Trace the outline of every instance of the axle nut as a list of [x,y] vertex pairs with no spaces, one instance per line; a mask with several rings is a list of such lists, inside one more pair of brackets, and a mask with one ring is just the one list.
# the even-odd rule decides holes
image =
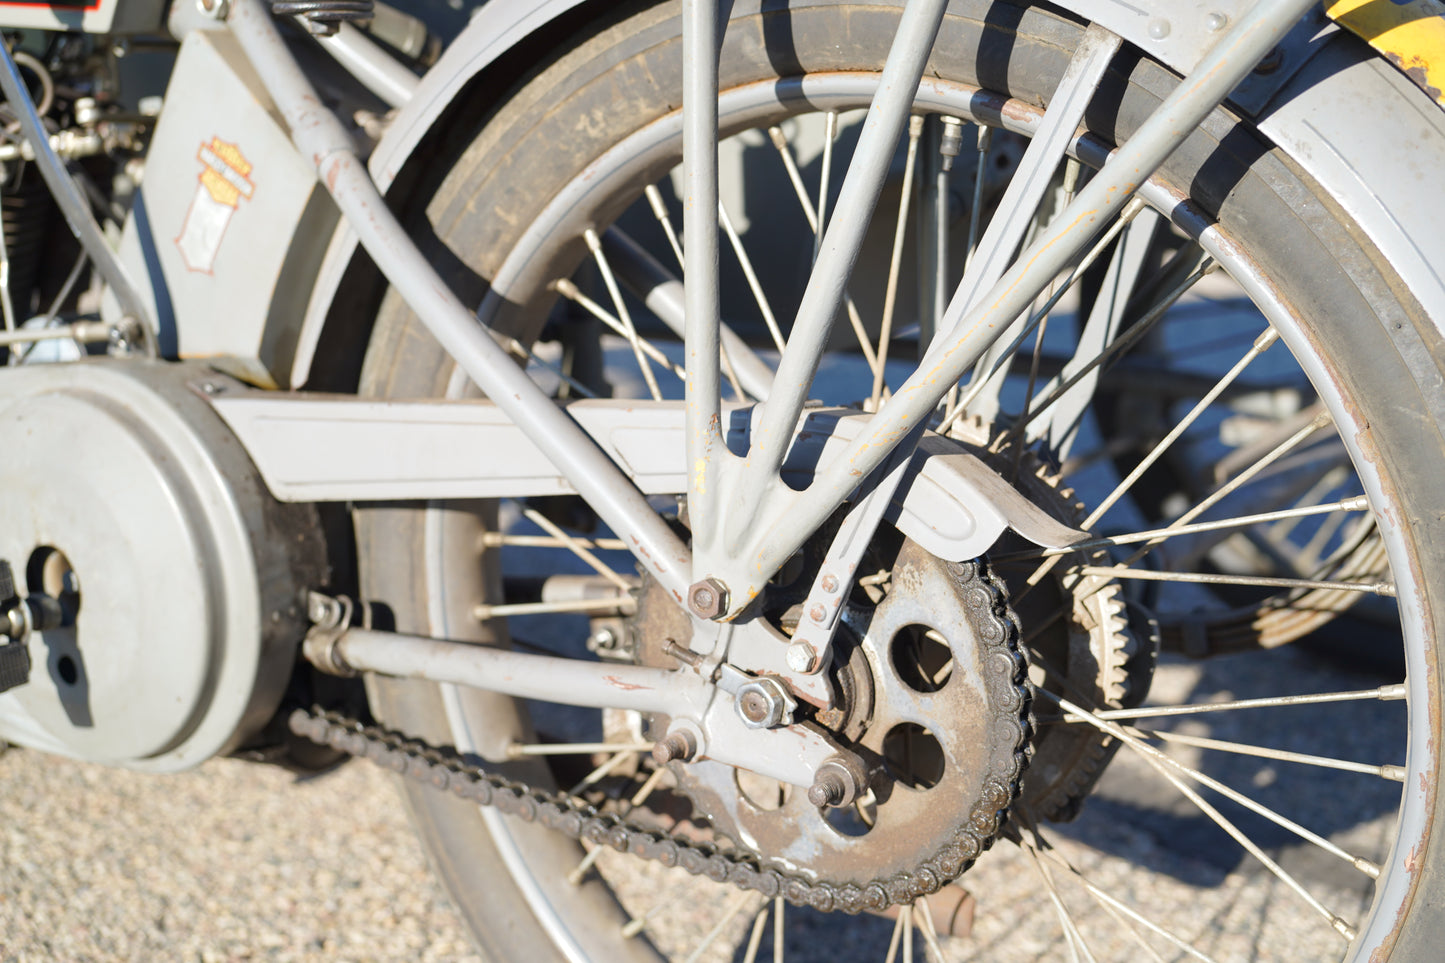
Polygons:
[[693,614],[701,618],[712,620],[720,617],[727,610],[728,600],[727,587],[716,578],[708,577],[693,584],[688,590],[688,605]]

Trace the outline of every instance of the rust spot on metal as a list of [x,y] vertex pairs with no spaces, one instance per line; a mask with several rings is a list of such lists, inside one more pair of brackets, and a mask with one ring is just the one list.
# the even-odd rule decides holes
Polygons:
[[607,675],[602,677],[607,684],[616,688],[627,691],[648,690],[651,687],[626,682],[616,676],[611,675]]
[[1438,102],[1442,100],[1442,93],[1441,89],[1430,84],[1426,62],[1417,57],[1412,57],[1408,65],[1404,58],[1394,52],[1386,52],[1386,56],[1417,86]]

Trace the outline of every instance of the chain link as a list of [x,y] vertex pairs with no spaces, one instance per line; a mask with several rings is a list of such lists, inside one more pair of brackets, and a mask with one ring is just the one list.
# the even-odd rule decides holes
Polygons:
[[291,731],[304,738],[368,760],[401,775],[577,839],[762,894],[823,911],[879,911],[933,893],[965,871],[993,841],[1016,794],[1026,759],[1031,699],[1024,661],[1018,650],[1018,622],[1007,605],[1004,585],[980,562],[967,563],[965,579],[984,591],[965,591],[982,640],[1007,657],[991,661],[998,669],[987,677],[992,704],[999,706],[1009,729],[1017,734],[1011,771],[994,774],[947,841],[912,870],[862,884],[815,881],[768,866],[763,855],[741,848],[722,850],[711,844],[633,823],[616,813],[601,811],[583,798],[529,786],[468,763],[453,749],[436,747],[319,707],[293,710],[288,720]]

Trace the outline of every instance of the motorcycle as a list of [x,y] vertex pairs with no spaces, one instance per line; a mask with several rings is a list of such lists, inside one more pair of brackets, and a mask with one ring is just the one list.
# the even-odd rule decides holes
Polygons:
[[488,0],[442,44],[434,23],[370,0],[97,0],[85,5],[5,5],[3,199],[0,560],[0,739],[41,752],[161,774],[232,754],[317,773],[357,755],[396,771],[435,868],[489,958],[688,959],[784,952],[787,913],[892,914],[888,960],[920,939],[933,959],[1012,954],[1010,939],[941,941],[935,919],[966,887],[1006,931],[1033,917],[1072,958],[1231,958],[1242,952],[1191,920],[1201,887],[1141,858],[1130,834],[1165,838],[1186,819],[1213,832],[1207,886],[1259,911],[1285,956],[1428,960],[1441,935],[1441,584],[1442,366],[1445,17],[1435,2],[1229,0],[1143,9],[1109,0],[975,2]]

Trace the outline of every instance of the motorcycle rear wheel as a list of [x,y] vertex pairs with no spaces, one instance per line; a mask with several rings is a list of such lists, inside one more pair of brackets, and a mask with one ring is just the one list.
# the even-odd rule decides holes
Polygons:
[[[1155,178],[1158,185],[1194,199],[1278,293],[1270,318],[1341,424],[1352,418],[1368,430],[1346,435],[1385,537],[1400,597],[1409,692],[1407,793],[1368,921],[1348,952],[1361,959],[1383,945],[1398,959],[1428,959],[1442,934],[1441,898],[1445,813],[1437,803],[1441,705],[1439,646],[1445,627],[1430,601],[1445,587],[1445,541],[1431,538],[1430,521],[1445,518],[1445,441],[1436,418],[1444,344],[1437,325],[1411,296],[1411,281],[1381,261],[1324,186],[1313,182],[1246,122],[1220,109]],[[428,202],[427,215],[437,243],[472,277],[492,278],[521,243],[534,244],[537,277],[567,277],[582,257],[576,236],[536,243],[529,239],[548,202],[624,139],[657,126],[673,109],[680,31],[675,6],[633,3],[586,31],[510,89]],[[404,791],[424,844],[483,950],[490,958],[657,959],[653,944],[617,935],[628,916],[602,877],[574,887],[563,879],[582,856],[577,844],[410,784]],[[500,597],[499,553],[479,550],[481,535],[497,525],[495,505],[434,504],[367,507],[356,514],[363,595],[386,604],[400,630],[487,642],[506,634],[471,617],[474,606]],[[814,74],[820,98],[828,97],[828,79],[877,76],[898,8],[821,2],[776,9],[740,2],[731,10],[722,59],[723,93],[783,78]],[[1027,105],[1047,104],[1084,25],[1052,9],[954,2],[928,75],[964,94],[982,89]],[[373,710],[384,722],[437,743],[474,748],[530,738],[526,709],[502,697],[421,683],[370,679]],[[398,397],[464,394],[466,383],[397,297],[388,295],[377,321],[361,382],[364,394]],[[1102,143],[1121,143],[1178,79],[1165,68],[1127,52],[1118,56],[1086,122]],[[624,158],[611,173],[630,173],[630,190],[588,200],[591,223],[604,228],[678,160],[677,146],[659,133],[657,154]],[[538,287],[495,321],[526,344],[536,337],[551,305],[552,295]],[[1382,63],[1357,67],[1382,88],[1410,89]],[[519,774],[530,781],[550,781],[539,764]],[[806,107],[805,96],[778,109],[776,119]],[[967,114],[966,97],[952,111]]]

